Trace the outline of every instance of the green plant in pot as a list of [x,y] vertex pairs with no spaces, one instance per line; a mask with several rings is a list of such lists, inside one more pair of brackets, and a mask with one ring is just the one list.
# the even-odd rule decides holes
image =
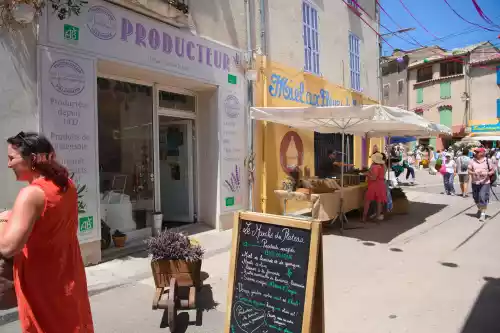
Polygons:
[[198,288],[200,284],[201,265],[204,254],[204,249],[195,241],[190,240],[187,236],[177,232],[166,230],[157,235],[146,240],[149,255],[151,256],[151,264],[154,280],[157,288],[168,286],[171,278],[175,278],[179,286],[194,286]]

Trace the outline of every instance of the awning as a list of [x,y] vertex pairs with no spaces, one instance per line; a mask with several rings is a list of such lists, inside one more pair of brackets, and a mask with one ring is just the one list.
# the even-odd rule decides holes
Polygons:
[[321,107],[297,107],[289,108],[251,107],[251,115],[253,119],[273,122],[297,128],[306,129],[321,133],[342,133],[373,137],[396,136],[427,136],[443,134],[451,134],[451,130],[445,126],[433,123],[412,112],[395,107],[390,107],[382,105],[366,105],[362,106],[343,106]]

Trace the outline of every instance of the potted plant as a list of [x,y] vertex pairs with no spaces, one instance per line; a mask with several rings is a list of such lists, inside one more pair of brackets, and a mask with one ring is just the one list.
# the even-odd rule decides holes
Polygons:
[[168,286],[171,278],[175,278],[179,286],[195,286],[197,289],[200,285],[201,265],[204,253],[204,249],[195,240],[191,240],[186,236],[180,233],[166,230],[157,235],[149,238],[146,242],[149,255],[151,255],[151,264],[154,280],[157,288],[162,288]]
[[115,247],[124,247],[125,243],[127,239],[127,235],[117,229],[113,234],[112,237]]

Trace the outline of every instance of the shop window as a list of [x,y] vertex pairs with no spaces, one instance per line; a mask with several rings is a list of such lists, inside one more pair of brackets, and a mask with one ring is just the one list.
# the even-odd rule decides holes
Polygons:
[[416,88],[417,99],[417,103],[423,103],[423,88],[418,88],[417,90]]
[[350,74],[351,88],[356,91],[361,91],[361,87],[360,62],[360,41],[359,37],[352,33],[349,33],[349,48],[350,70]]
[[383,97],[386,101],[387,100],[389,99],[390,89],[390,84],[384,84],[383,87]]
[[449,62],[445,62],[440,64],[440,77],[445,77],[455,75],[463,74],[463,64],[458,62],[452,61]]
[[153,131],[152,127],[153,119],[153,102],[152,87],[98,77],[98,130],[101,209],[103,219],[113,231],[117,229],[125,233],[150,226],[151,216],[154,206]]
[[195,112],[195,96],[184,95],[165,91],[159,91],[159,108],[173,109],[177,110]]
[[320,74],[319,61],[319,34],[318,15],[318,11],[309,2],[303,1],[302,7],[303,23],[302,21],[303,29],[304,50],[305,54],[305,65],[304,67],[305,71],[310,72],[316,74]]
[[420,68],[417,71],[417,82],[422,82],[430,80],[432,80],[433,76],[433,71],[432,66],[428,66]]
[[451,82],[443,82],[441,83],[440,84],[440,95],[441,99],[447,99],[451,98]]
[[398,94],[399,96],[403,94],[404,88],[404,80],[398,80]]

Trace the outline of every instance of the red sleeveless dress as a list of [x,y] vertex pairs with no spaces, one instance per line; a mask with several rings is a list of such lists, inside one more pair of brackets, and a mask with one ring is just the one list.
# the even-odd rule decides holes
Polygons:
[[18,301],[19,317],[23,333],[94,333],[86,277],[77,236],[78,216],[76,188],[72,182],[65,193],[60,193],[58,187],[52,182],[41,178],[33,182],[31,186],[38,186],[44,191],[46,199],[45,206],[42,216],[35,223],[31,234],[23,250],[14,257],[14,282]]

